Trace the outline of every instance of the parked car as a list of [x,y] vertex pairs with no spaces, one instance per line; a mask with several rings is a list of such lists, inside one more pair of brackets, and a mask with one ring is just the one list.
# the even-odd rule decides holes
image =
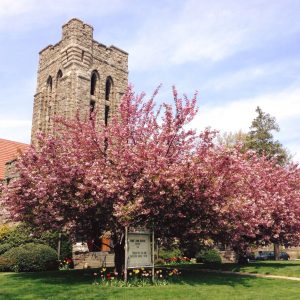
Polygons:
[[289,260],[290,258],[289,254],[285,252],[280,252],[280,254],[279,258],[282,260]]
[[252,252],[247,253],[245,256],[239,256],[238,259],[238,263],[241,264],[246,264],[252,261],[255,261],[256,257],[255,259],[255,254]]
[[260,251],[259,251],[257,256],[256,254],[255,260],[269,260],[271,256],[272,251]]
[[[274,251],[259,251],[258,255],[255,258],[255,260],[275,260],[275,256]],[[289,254],[285,252],[280,252],[279,257],[280,260],[289,260],[290,258]]]

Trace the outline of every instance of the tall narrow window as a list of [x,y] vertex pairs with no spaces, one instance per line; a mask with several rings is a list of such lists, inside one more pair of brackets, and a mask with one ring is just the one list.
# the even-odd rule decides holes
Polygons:
[[91,82],[90,94],[93,96],[95,95],[97,84],[98,79],[98,75],[96,71],[95,71],[92,73]]
[[48,92],[50,92],[51,94],[52,90],[52,78],[50,75],[47,80],[47,88]]
[[109,101],[112,93],[113,84],[112,79],[109,75],[109,78],[108,76],[106,80],[105,95],[105,100]]
[[49,76],[46,83],[46,95],[45,93],[43,104],[41,109],[42,109],[41,113],[42,123],[42,129],[44,132],[48,130],[50,127],[51,110],[52,100],[51,101],[52,93],[52,89],[53,81],[51,76]]
[[53,114],[56,115],[56,113],[62,115],[63,109],[62,101],[63,97],[63,91],[61,86],[61,82],[63,75],[62,71],[60,70],[58,70],[56,77],[55,90],[55,94],[53,110]]
[[57,74],[57,84],[59,82],[63,75],[62,71],[60,69]]
[[95,108],[95,102],[96,101],[92,100],[90,102],[90,114],[94,112]]
[[105,126],[107,126],[109,118],[109,114],[110,108],[108,105],[105,105]]

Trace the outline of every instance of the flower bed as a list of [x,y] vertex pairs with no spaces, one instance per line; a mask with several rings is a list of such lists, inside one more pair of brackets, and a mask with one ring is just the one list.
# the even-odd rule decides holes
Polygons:
[[191,263],[191,258],[185,257],[171,257],[173,258],[169,258],[165,259],[165,263],[168,264],[176,264],[181,263],[179,264],[189,263],[187,264]]
[[154,282],[152,282],[152,270],[147,269],[143,268],[138,269],[128,270],[128,279],[126,283],[124,280],[124,273],[120,274],[110,271],[106,268],[101,268],[99,272],[94,272],[94,284],[104,286],[116,286],[121,287],[126,286],[130,287],[134,286],[139,287],[137,286],[158,285],[166,285],[171,282],[173,282],[177,280],[181,273],[178,269],[168,270],[170,269],[159,269],[155,270],[154,277]]
[[73,269],[74,267],[74,263],[72,258],[65,258],[64,260],[60,261],[59,268],[61,270],[66,270]]

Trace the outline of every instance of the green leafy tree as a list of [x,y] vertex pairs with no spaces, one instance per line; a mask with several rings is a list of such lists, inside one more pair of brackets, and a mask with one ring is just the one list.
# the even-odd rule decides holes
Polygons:
[[256,117],[252,122],[249,133],[248,133],[245,141],[245,145],[246,149],[250,149],[254,150],[261,156],[265,155],[268,159],[275,159],[277,163],[281,165],[285,165],[290,159],[288,152],[282,145],[279,141],[274,139],[273,132],[279,132],[280,128],[276,121],[275,117],[270,116],[270,114],[263,112],[261,108],[257,106],[256,111],[258,115]]
[[[258,115],[252,122],[249,133],[246,138],[245,148],[254,150],[261,156],[265,155],[269,159],[274,159],[278,164],[283,165],[287,164],[291,158],[287,151],[278,140],[274,140],[273,132],[279,132],[280,128],[276,121],[275,117],[272,117],[270,114],[263,112],[261,108],[257,106],[256,111]],[[275,242],[274,247],[275,259],[278,260],[279,258],[279,244]]]

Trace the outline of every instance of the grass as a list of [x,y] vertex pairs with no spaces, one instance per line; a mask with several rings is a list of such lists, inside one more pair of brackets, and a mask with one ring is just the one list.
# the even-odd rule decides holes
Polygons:
[[265,261],[261,262],[252,262],[246,265],[242,265],[231,263],[226,263],[216,266],[208,267],[202,264],[178,265],[188,269],[193,270],[207,268],[219,269],[224,271],[243,272],[258,274],[275,275],[291,277],[300,277],[300,261],[277,261],[279,262],[271,261]]
[[[248,277],[210,273],[205,273],[190,269],[183,271],[182,280],[178,283],[165,286],[154,286],[127,288],[107,287],[96,286],[92,284],[94,270],[82,271],[84,270],[76,270],[52,272],[30,273],[0,273],[0,299],[4,299],[19,300],[24,299],[28,300],[51,299],[101,299],[105,300],[122,299],[164,300],[173,299],[171,300],[184,299],[228,300],[261,299],[265,300],[272,299],[299,299],[300,289],[300,283],[294,281]],[[189,265],[192,269],[195,265]]]

